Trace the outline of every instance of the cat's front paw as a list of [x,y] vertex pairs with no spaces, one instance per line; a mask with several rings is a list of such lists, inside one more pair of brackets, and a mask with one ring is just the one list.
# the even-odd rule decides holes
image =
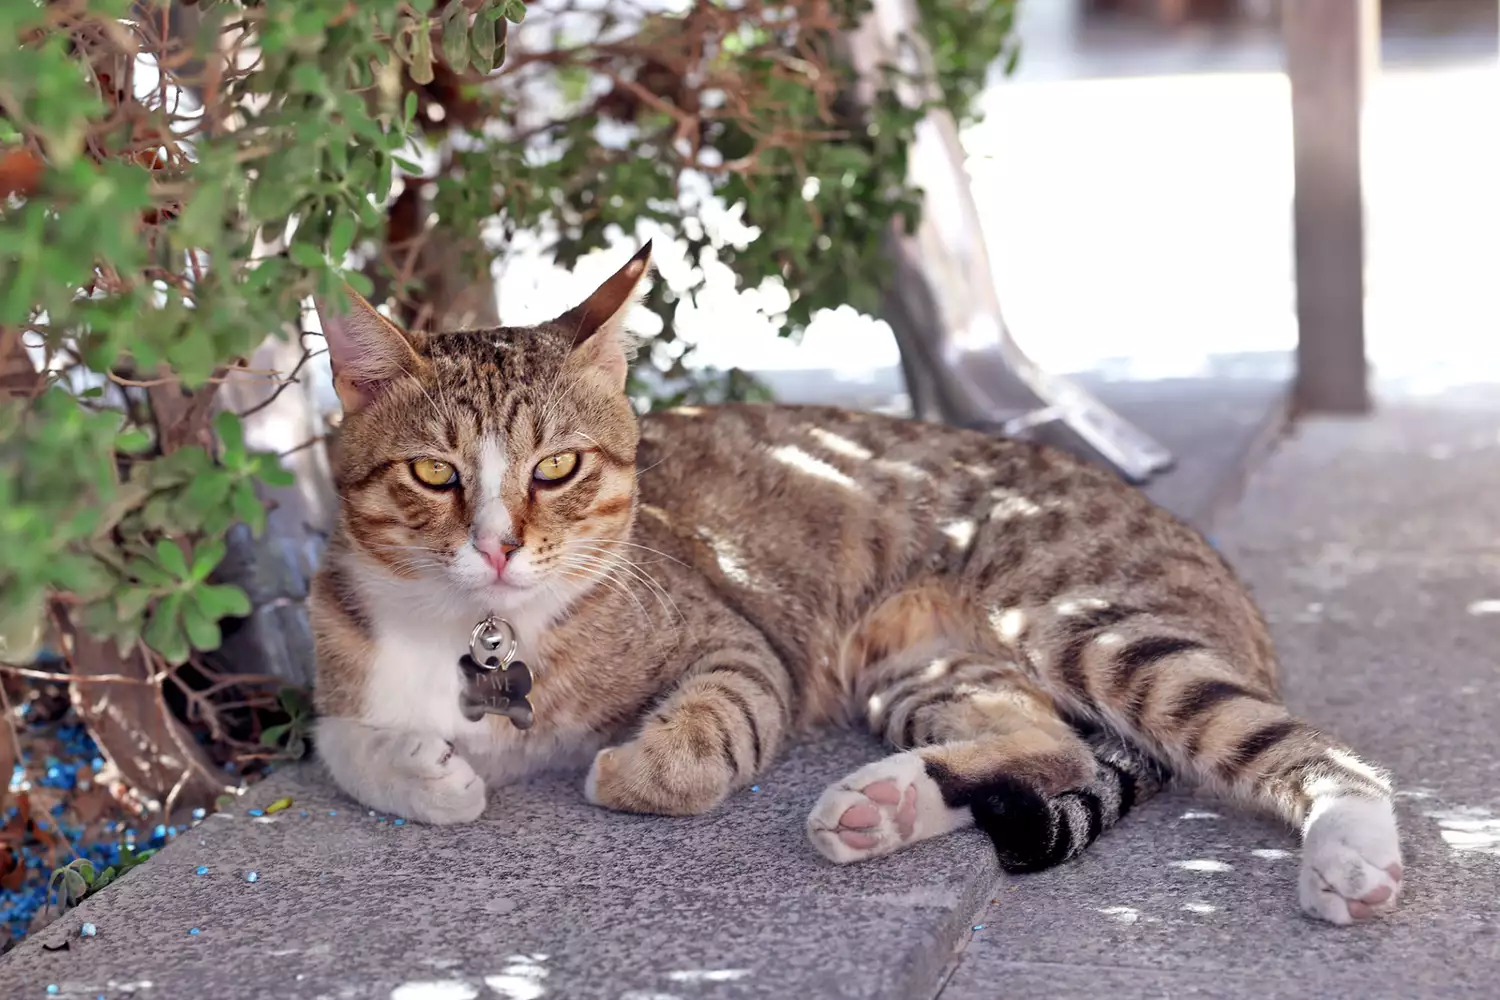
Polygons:
[[393,790],[393,805],[386,810],[417,821],[437,825],[472,822],[482,814],[486,804],[486,790],[482,780],[467,761],[456,753],[451,743],[441,739],[412,735],[402,749],[410,766],[404,769],[413,780],[398,784]]
[[681,816],[701,814],[720,804],[731,790],[733,775],[722,760],[683,753],[670,740],[648,730],[642,737],[620,746],[606,748],[598,752],[585,780],[584,795],[593,804],[620,811]]
[[317,739],[321,756],[338,786],[366,807],[424,823],[446,825],[473,821],[481,815],[487,800],[483,781],[447,740],[440,737],[371,727],[345,719],[320,719]]
[[1305,913],[1337,925],[1368,921],[1394,910],[1402,888],[1403,872],[1396,821],[1390,802],[1344,795],[1318,807],[1305,833],[1298,896]]

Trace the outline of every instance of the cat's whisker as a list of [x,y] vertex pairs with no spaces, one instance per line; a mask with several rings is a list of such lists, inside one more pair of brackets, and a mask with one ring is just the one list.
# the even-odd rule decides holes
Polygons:
[[689,563],[653,547],[620,539],[605,538],[601,536],[588,536],[583,538],[571,540],[568,544],[573,545],[587,543],[601,543],[607,545],[617,545],[640,549],[661,557],[689,569],[693,568]]
[[[599,556],[611,558],[625,571],[648,588],[662,605],[664,612],[675,613],[678,617],[682,617],[680,609],[662,585],[650,574],[638,565],[621,554],[589,546],[579,546],[585,550],[593,552]],[[666,606],[670,603],[671,607]]]
[[[586,542],[575,542],[570,544],[582,550],[618,560],[630,567],[644,577],[644,581],[665,593],[665,588],[637,561],[630,558],[623,553],[617,552],[609,547]],[[660,555],[666,555],[644,546],[639,547]],[[686,565],[677,560],[673,559],[680,565]]]
[[[617,583],[623,590],[637,605],[642,615],[649,622],[650,617],[630,586],[630,582],[641,582],[618,576],[620,567],[600,562],[595,558],[578,554],[564,556],[564,565],[578,566],[582,565],[602,571],[601,579],[607,579]],[[670,615],[670,611],[663,604],[663,611]],[[585,559],[590,561],[582,564],[578,559]]]
[[609,586],[614,590],[630,598],[636,605],[644,621],[651,621],[644,606],[624,582],[614,577],[610,570],[574,565],[565,565],[554,571],[561,575],[590,582],[599,582]]
[[637,469],[635,474],[637,478],[663,464],[667,460],[664,458],[644,468]]

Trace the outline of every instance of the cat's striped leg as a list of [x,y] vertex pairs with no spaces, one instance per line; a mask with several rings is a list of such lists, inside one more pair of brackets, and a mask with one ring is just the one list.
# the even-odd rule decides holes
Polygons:
[[635,737],[624,744],[602,750],[596,756],[585,783],[585,796],[594,804],[623,811],[671,815],[694,815],[716,807],[734,790],[749,784],[773,762],[791,725],[792,683],[784,666],[760,638],[745,636],[738,641],[688,653],[692,662],[668,697],[648,714]]
[[1097,600],[1068,603],[1068,613],[1040,625],[1028,641],[1053,690],[1102,717],[1118,732],[1164,758],[1175,770],[1237,800],[1278,815],[1303,834],[1303,854],[1298,896],[1304,911],[1338,925],[1373,918],[1394,908],[1402,886],[1403,866],[1390,782],[1384,773],[1311,726],[1291,716],[1266,680],[1270,672],[1257,663],[1242,663],[1190,624]]
[[810,813],[807,828],[812,845],[827,858],[842,864],[887,854],[919,841],[977,823],[991,840],[1002,866],[1011,872],[1036,871],[1073,858],[1140,799],[1160,788],[1164,776],[1146,757],[1114,741],[1085,742],[1058,714],[1051,700],[1016,666],[989,656],[936,656],[912,649],[867,668],[857,693],[869,726],[897,746],[910,748],[859,769],[825,791]]

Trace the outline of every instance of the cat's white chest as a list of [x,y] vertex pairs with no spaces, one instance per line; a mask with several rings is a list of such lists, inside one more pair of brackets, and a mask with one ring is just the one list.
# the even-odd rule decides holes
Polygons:
[[[436,736],[452,741],[488,783],[508,781],[537,771],[587,767],[603,739],[565,710],[550,718],[538,718],[533,728],[524,732],[502,717],[491,717],[475,722],[466,719],[460,708],[464,678],[458,661],[467,652],[474,621],[434,619],[424,623],[405,621],[388,623],[377,631],[376,656],[370,672],[364,707],[364,721],[371,725]],[[517,658],[528,663],[529,637],[521,632]],[[532,663],[538,674],[535,684],[546,684],[545,668]]]
[[468,722],[459,709],[463,680],[458,661],[468,649],[468,629],[455,630],[450,622],[435,622],[425,627],[406,623],[377,630],[376,653],[365,698],[365,720],[372,725],[431,734],[454,740],[483,728],[483,723]]

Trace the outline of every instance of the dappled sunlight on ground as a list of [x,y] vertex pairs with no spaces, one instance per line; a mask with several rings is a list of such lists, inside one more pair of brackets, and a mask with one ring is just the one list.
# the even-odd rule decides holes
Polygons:
[[1500,816],[1490,809],[1479,807],[1459,807],[1452,809],[1432,811],[1423,814],[1439,823],[1442,839],[1453,851],[1461,853],[1478,853],[1500,857]]

